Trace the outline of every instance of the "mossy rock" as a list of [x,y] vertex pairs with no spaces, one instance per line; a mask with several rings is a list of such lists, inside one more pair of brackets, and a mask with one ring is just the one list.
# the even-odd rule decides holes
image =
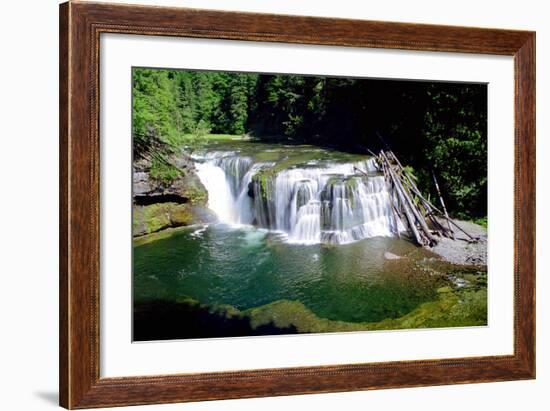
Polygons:
[[269,304],[255,308],[250,309],[244,312],[250,319],[253,328],[257,328],[270,323],[274,324],[277,328],[287,328],[294,327],[298,332],[303,333],[335,332],[340,331],[357,331],[367,329],[365,323],[353,323],[341,321],[335,321],[319,317],[299,301],[280,300]]
[[355,322],[337,321],[319,317],[302,303],[298,301],[280,300],[261,306],[243,310],[227,304],[206,305],[186,296],[182,296],[175,302],[184,305],[193,310],[205,310],[218,317],[228,321],[235,320],[244,321],[249,324],[252,330],[258,330],[265,326],[270,326],[282,330],[293,330],[299,333],[310,333],[385,330],[487,325],[487,290],[469,291],[455,291],[450,288],[449,292],[439,293],[437,300],[421,304],[411,312],[401,317],[393,319],[387,319],[377,322]]
[[247,310],[242,313],[250,317],[252,326],[257,327],[267,324],[272,323],[281,328],[295,327],[300,333],[383,330],[447,327],[464,326],[478,326],[487,324],[487,293],[486,289],[475,291],[453,291],[451,287],[443,287],[438,290],[439,298],[435,301],[423,303],[407,314],[395,319],[387,319],[377,322],[354,322],[336,321],[319,317],[303,304],[297,301],[280,300],[263,306]]
[[190,225],[193,221],[193,215],[192,211],[190,207],[186,205],[178,205],[180,206],[174,207],[170,215],[171,226],[175,227],[179,226]]
[[260,196],[265,203],[269,202],[272,196],[273,184],[274,174],[268,169],[265,170],[262,170],[253,176],[252,183],[255,188],[254,192],[259,192]]
[[171,227],[190,225],[194,223],[194,214],[189,204],[165,203],[155,204],[144,206],[133,206],[133,235],[138,236],[153,233]]
[[181,197],[186,199],[191,205],[202,206],[206,206],[208,198],[208,194],[206,189],[203,185],[194,171],[189,171],[182,175],[177,181],[173,183],[173,188]]

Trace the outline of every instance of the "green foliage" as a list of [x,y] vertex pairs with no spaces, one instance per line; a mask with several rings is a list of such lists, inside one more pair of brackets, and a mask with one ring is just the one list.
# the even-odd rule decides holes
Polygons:
[[158,157],[154,157],[151,163],[150,175],[153,179],[165,184],[168,184],[175,180],[181,173],[180,169],[169,163],[161,157],[157,156]]
[[434,84],[427,90],[430,100],[425,116],[424,134],[426,141],[426,146],[423,152],[428,164],[436,171],[442,190],[446,195],[448,205],[457,215],[467,217],[473,213],[478,216],[486,216],[487,164],[487,135],[486,114],[483,103],[486,102],[486,90],[479,88],[443,86]]
[[246,133],[249,113],[251,109],[252,97],[258,76],[254,74],[241,74],[136,68],[133,71],[133,99],[132,130],[135,142],[140,139],[149,140],[154,134],[164,146],[165,151],[176,148],[183,144],[195,149],[201,146],[209,132],[239,135]]
[[191,134],[185,134],[183,141],[185,145],[189,152],[192,152],[203,147],[206,142],[207,142],[210,129],[205,121],[201,119],[198,123],[194,126]]
[[[407,167],[406,172],[426,195],[437,198],[432,176],[435,172],[448,209],[452,216],[471,219],[487,216],[487,85],[335,78],[308,76],[149,69],[135,68],[133,72],[133,129],[135,156],[150,151],[165,157],[183,145],[191,152],[203,146],[212,133],[219,135],[238,135],[251,134],[264,138],[281,137],[311,144],[337,146],[348,151],[365,153],[367,147],[374,151],[390,147]],[[169,177],[172,173],[162,170],[159,175]]]
[[473,223],[480,225],[487,229],[488,223],[487,217],[482,217],[472,220]]
[[149,130],[154,129],[158,134],[162,142],[169,144],[177,137],[178,129],[178,125],[176,120],[180,115],[175,104],[174,98],[177,91],[170,72],[162,70],[142,69],[133,69],[133,115],[132,130],[134,136],[144,136],[150,134]]
[[403,167],[403,170],[406,176],[416,183],[417,180],[417,176],[416,178],[415,172],[413,167],[407,165]]

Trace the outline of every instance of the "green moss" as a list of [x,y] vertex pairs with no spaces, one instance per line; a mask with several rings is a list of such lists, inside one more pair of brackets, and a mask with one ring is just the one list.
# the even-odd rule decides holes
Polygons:
[[[328,160],[352,162],[353,161],[366,160],[366,156],[327,150],[312,146],[293,146],[276,149],[271,149],[260,152],[249,154],[258,162],[271,162],[276,163],[272,166],[262,169],[253,176],[253,182],[259,186],[260,193],[264,201],[270,200],[273,180],[279,172],[296,167],[303,166],[322,157],[324,161]],[[343,180],[347,187],[352,188],[356,186],[358,180],[356,177]],[[243,151],[243,155],[248,155],[246,148]],[[342,177],[335,177],[340,181]]]
[[355,177],[352,177],[344,179],[344,183],[347,189],[353,189],[357,187],[359,178]]
[[217,315],[222,315],[228,319],[237,317],[238,318],[243,318],[244,316],[242,312],[236,308],[230,305],[226,304],[221,304],[223,305],[219,305],[211,307],[210,307],[209,311],[212,313],[219,314]]
[[188,206],[180,205],[181,206],[175,207],[171,210],[170,219],[173,226],[180,226],[187,225],[191,224],[193,218],[193,214]]
[[296,301],[281,300],[259,307],[250,309],[244,312],[251,320],[252,326],[256,328],[262,325],[272,322],[279,328],[294,327],[301,333],[332,332],[371,330],[383,330],[425,328],[487,325],[487,295],[486,290],[455,292],[449,287],[444,287],[439,290],[439,297],[436,301],[424,303],[406,315],[395,319],[387,319],[373,323],[356,323],[328,320],[317,316],[300,302]]
[[486,272],[479,272],[476,274],[468,273],[462,274],[462,278],[463,278],[469,282],[470,286],[470,287],[477,288],[486,288],[487,284],[487,276]]
[[450,313],[450,318],[459,321],[464,319],[468,319],[480,325],[486,325],[487,321],[487,290],[485,289],[474,291],[469,291],[461,293],[460,303],[453,306]]
[[283,329],[294,329],[300,333],[311,333],[407,329],[466,326],[481,326],[487,324],[487,294],[486,289],[474,291],[453,290],[449,287],[442,287],[439,292],[437,300],[422,304],[408,314],[395,319],[386,319],[375,323],[335,321],[319,317],[302,303],[298,301],[280,300],[258,307],[242,310],[226,304],[210,305],[201,304],[196,300],[183,296],[176,301],[190,306],[206,309],[211,313],[230,319],[240,319],[249,321],[251,328],[256,329],[268,325]]
[[250,319],[253,328],[257,328],[263,325],[272,323],[279,328],[284,328],[295,327],[299,333],[309,333],[366,330],[365,323],[351,323],[340,321],[334,321],[318,317],[300,302],[296,301],[280,300],[260,307],[250,309],[244,312]]
[[263,151],[255,153],[254,154],[254,159],[259,162],[275,162],[280,160],[283,153],[279,150],[266,150],[268,151]]
[[198,205],[206,205],[208,198],[208,194],[206,190],[202,187],[198,187],[197,185],[191,185],[186,188],[184,195],[188,199],[191,204]]
[[261,197],[264,202],[268,202],[271,198],[272,190],[272,181],[274,177],[273,173],[268,170],[262,170],[253,176],[252,182],[259,188],[259,192]]
[[168,203],[160,203],[144,206],[134,206],[133,213],[133,232],[135,236],[153,233],[170,227],[185,226],[193,223],[194,217],[190,206],[186,204]]
[[166,212],[166,207],[162,204],[154,204],[149,206],[139,207],[134,207],[133,218],[133,223],[134,233],[149,233],[161,230],[166,227],[170,226],[170,220],[169,216]]
[[312,148],[311,150],[305,151],[301,150],[297,150],[293,153],[290,153],[275,164],[275,166],[270,170],[275,174],[279,172],[296,166],[305,164],[307,162],[319,159],[320,155],[320,150]]
[[170,227],[165,229],[161,231],[155,232],[148,234],[142,235],[138,237],[133,237],[133,246],[135,247],[150,243],[158,240],[168,238],[176,233],[189,228],[189,226],[181,226],[179,227]]
[[257,161],[270,162],[275,162],[275,165],[261,170],[253,177],[253,181],[259,184],[263,200],[269,200],[272,188],[272,181],[276,174],[282,171],[298,166],[303,165],[311,161],[319,158],[319,149],[313,148],[312,146],[311,150],[304,151],[302,150],[297,150],[293,152],[289,150],[266,151],[253,155]]

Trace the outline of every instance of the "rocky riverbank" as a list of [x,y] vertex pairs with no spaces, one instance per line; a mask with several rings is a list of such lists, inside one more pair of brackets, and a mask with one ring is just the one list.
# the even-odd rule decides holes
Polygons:
[[167,181],[155,177],[151,170],[152,166],[151,161],[142,159],[134,162],[133,179],[133,236],[137,237],[157,232],[165,229],[196,224],[203,224],[211,221],[216,218],[207,208],[208,193],[196,175],[193,160],[183,155],[170,160],[177,172],[175,177]]
[[[487,266],[487,231],[484,227],[468,221],[452,220],[460,227],[471,236],[479,240],[472,242],[469,236],[455,228],[455,240],[443,237],[439,238],[438,244],[429,250],[439,255],[445,260],[454,264],[467,265],[472,265]],[[446,224],[442,219],[441,224]]]

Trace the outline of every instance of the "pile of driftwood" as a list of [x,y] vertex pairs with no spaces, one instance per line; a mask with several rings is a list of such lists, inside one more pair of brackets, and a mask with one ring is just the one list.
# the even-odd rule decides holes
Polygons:
[[435,174],[432,174],[441,206],[441,210],[422,195],[415,182],[413,177],[408,174],[393,152],[381,150],[378,155],[371,153],[376,159],[379,170],[383,173],[389,189],[393,217],[396,229],[396,235],[400,236],[398,219],[405,224],[413,239],[418,245],[430,247],[436,245],[442,236],[455,240],[455,229],[464,233],[471,243],[479,240],[472,236],[455,223],[449,216],[443,200]]

